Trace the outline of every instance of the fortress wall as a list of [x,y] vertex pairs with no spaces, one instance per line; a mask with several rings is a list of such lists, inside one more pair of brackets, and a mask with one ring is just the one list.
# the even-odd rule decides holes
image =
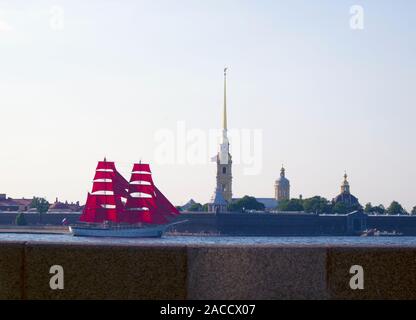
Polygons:
[[368,216],[367,221],[367,228],[375,228],[379,230],[388,231],[398,231],[410,236],[416,236],[416,216]]
[[[341,236],[350,235],[348,228],[348,221],[347,216],[343,215],[322,215],[300,214],[234,213],[225,213],[216,215],[207,213],[184,213],[178,217],[178,220],[187,220],[187,222],[173,227],[170,231],[181,233],[195,233],[234,235],[235,236],[311,236],[324,235]],[[395,231],[400,232],[407,236],[416,236],[416,216],[366,216],[366,228],[384,231]],[[42,216],[42,224],[58,226],[62,226],[62,221],[65,217],[70,225],[79,221],[80,213],[47,213]],[[14,225],[17,213],[7,212],[0,212],[0,225]],[[25,216],[29,225],[39,225],[39,215],[35,213],[26,213]]]
[[[62,225],[62,221],[65,217],[69,223],[75,223],[79,220],[80,214],[78,213],[48,213],[42,215],[42,224],[61,226]],[[11,225],[15,224],[16,216],[19,214],[15,212],[0,212],[0,225]],[[25,218],[29,226],[30,225],[35,225],[40,224],[40,219],[39,214],[35,213],[25,213]]]
[[[416,248],[394,247],[368,247],[288,246],[241,246],[173,245],[169,246],[147,245],[122,246],[39,243],[17,243],[3,242],[0,246],[0,299],[223,299],[399,299],[416,299]],[[49,270],[52,265],[61,265],[64,270],[64,290],[51,290],[49,286],[50,277]],[[364,268],[364,290],[352,290],[349,285],[351,277],[350,267],[358,264]]]
[[[309,214],[298,214],[238,213],[225,213],[216,215],[208,213],[184,213],[178,217],[178,220],[187,220],[186,223],[175,226],[172,230],[181,233],[197,233],[251,236],[305,236],[328,235],[340,236],[348,235],[347,220],[347,216],[343,215],[339,215],[321,216]],[[375,228],[382,231],[397,231],[409,236],[416,236],[416,216],[367,216],[366,219],[367,228]],[[65,217],[71,225],[79,220],[79,213],[50,213],[42,215],[42,224],[61,226],[62,221]],[[17,213],[0,212],[0,225],[10,225],[14,224]],[[39,224],[39,215],[35,213],[26,213],[25,216],[29,225],[34,225]]]

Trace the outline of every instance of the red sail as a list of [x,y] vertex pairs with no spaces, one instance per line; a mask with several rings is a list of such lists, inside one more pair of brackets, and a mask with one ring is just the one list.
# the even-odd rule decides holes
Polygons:
[[[144,164],[140,163],[134,165],[130,182],[129,184],[116,169],[114,162],[103,161],[98,163],[92,190],[93,194],[88,194],[87,202],[80,220],[84,222],[93,223],[101,223],[107,221],[119,223],[123,222],[133,224],[141,223],[152,224],[164,224],[180,213],[159,190],[154,185],[149,164]],[[128,200],[124,206],[122,198]]]
[[100,182],[94,181],[92,191],[93,193],[102,191],[111,192],[114,190],[114,183],[112,182]]
[[97,167],[97,171],[100,170],[111,170],[116,171],[115,167],[115,163],[114,162],[104,161],[99,161]]
[[143,193],[151,196],[154,195],[155,190],[153,185],[132,184],[131,183],[129,189],[130,195],[133,193]]
[[165,217],[173,217],[180,214],[179,210],[173,205],[170,202],[161,192],[161,191],[155,187],[156,199],[157,214],[161,215]]
[[150,165],[140,163],[134,165],[129,187],[129,197],[126,204],[126,218],[132,223],[164,224],[169,222],[169,219],[180,213],[178,211],[158,189],[154,185],[151,174]]
[[128,198],[126,205],[126,209],[129,210],[134,210],[144,208],[152,209],[153,210],[155,208],[156,204],[154,197],[145,198],[141,197],[140,198],[132,197],[132,196]]
[[149,183],[153,185],[153,182],[151,174],[136,173],[132,173],[131,180],[130,178],[130,183],[133,182],[137,182],[142,181],[140,182],[145,182]]
[[150,166],[151,165],[147,164],[140,163],[138,164],[134,164],[133,168],[133,172],[146,172],[151,173]]
[[[128,192],[127,192],[129,185],[128,181],[119,173],[118,173],[115,168],[115,171],[97,171],[94,177],[94,186],[97,182],[98,183],[102,184],[103,187],[108,188],[108,184],[106,187],[105,183],[108,183],[108,180],[110,180],[114,183],[112,187],[116,193],[117,194],[124,198],[128,198]],[[92,191],[96,193],[97,190]],[[105,181],[100,181],[102,180],[107,180]],[[104,166],[99,166],[102,167]]]
[[96,171],[94,178],[94,182],[96,180],[112,180],[114,176],[114,174],[113,172],[103,171]]
[[86,204],[82,214],[80,218],[80,221],[84,222],[95,223],[99,223],[105,221],[107,217],[106,211],[102,206],[102,205],[98,197],[89,193],[88,195]]
[[94,223],[101,223],[105,221],[121,222],[125,221],[124,206],[121,198],[127,198],[128,194],[127,190],[128,186],[128,182],[121,176],[116,169],[114,162],[103,161],[98,163],[93,183],[92,194],[88,194],[87,202],[80,220],[83,222]]

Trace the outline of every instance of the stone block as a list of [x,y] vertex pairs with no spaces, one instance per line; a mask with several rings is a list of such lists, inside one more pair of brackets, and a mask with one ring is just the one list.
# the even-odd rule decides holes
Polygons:
[[326,249],[315,247],[299,247],[255,246],[245,247],[241,246],[225,247],[201,247],[188,248],[188,299],[217,299],[222,300],[249,299],[323,299],[327,298],[326,273]]
[[[50,244],[28,243],[26,249],[25,296],[29,299],[142,299],[186,299],[186,249],[179,247],[145,246],[74,245],[64,244]],[[52,265],[61,265],[64,270],[64,290],[52,290],[49,285],[50,280],[52,276],[49,272]]]
[[[330,299],[353,299],[357,300],[368,299],[416,299],[416,248],[372,247],[349,247],[345,248],[332,248],[328,249],[328,283]],[[355,265],[363,267],[364,271],[364,290],[352,290],[350,286],[350,281],[353,276],[350,272],[351,267]]]

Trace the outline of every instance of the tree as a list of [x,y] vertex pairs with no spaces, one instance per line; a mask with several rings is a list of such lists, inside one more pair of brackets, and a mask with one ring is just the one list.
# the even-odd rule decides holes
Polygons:
[[411,212],[411,215],[416,215],[416,206],[414,207],[413,208]]
[[397,215],[404,214],[405,212],[405,211],[401,205],[396,201],[393,201],[390,205],[387,210],[387,213],[390,215]]
[[371,203],[367,203],[365,206],[364,211],[365,213],[369,214],[374,212],[374,209]]
[[373,207],[373,212],[377,213],[375,214],[383,215],[387,212],[386,211],[385,207],[381,204],[380,205]]
[[21,226],[26,226],[27,224],[27,222],[25,216],[23,212],[21,212],[16,216],[15,223],[16,225]]
[[246,210],[250,210],[263,211],[265,210],[265,206],[261,203],[256,200],[256,198],[249,196],[244,196],[244,197],[230,204],[229,203],[228,210],[231,211],[238,212],[242,212]]
[[42,198],[39,198],[35,197],[35,199],[34,197],[30,206],[31,208],[35,208],[39,214],[39,222],[42,223],[42,215],[48,212],[50,204],[49,203],[46,199]]
[[295,212],[304,211],[303,202],[302,200],[298,199],[293,199],[289,200],[284,200],[279,202],[277,209],[280,211]]
[[196,204],[192,204],[188,209],[188,211],[193,212],[199,212],[203,211],[203,207],[202,204],[198,203],[194,203]]
[[315,196],[315,197],[303,200],[303,205],[305,212],[322,214],[326,213],[328,214],[332,212],[332,205],[326,198],[318,196]]
[[349,207],[343,202],[338,202],[333,206],[332,211],[335,214],[346,214],[352,211],[349,211]]

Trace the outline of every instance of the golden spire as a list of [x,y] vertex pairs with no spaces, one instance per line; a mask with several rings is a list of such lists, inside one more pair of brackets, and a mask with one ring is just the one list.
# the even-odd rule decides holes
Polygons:
[[350,188],[348,180],[347,181],[348,176],[346,170],[344,176],[344,181],[341,187],[341,193],[350,193]]
[[224,106],[223,123],[223,129],[226,130],[228,129],[227,122],[227,101],[226,88],[227,90],[226,83],[227,72],[228,68],[226,66],[224,69]]

